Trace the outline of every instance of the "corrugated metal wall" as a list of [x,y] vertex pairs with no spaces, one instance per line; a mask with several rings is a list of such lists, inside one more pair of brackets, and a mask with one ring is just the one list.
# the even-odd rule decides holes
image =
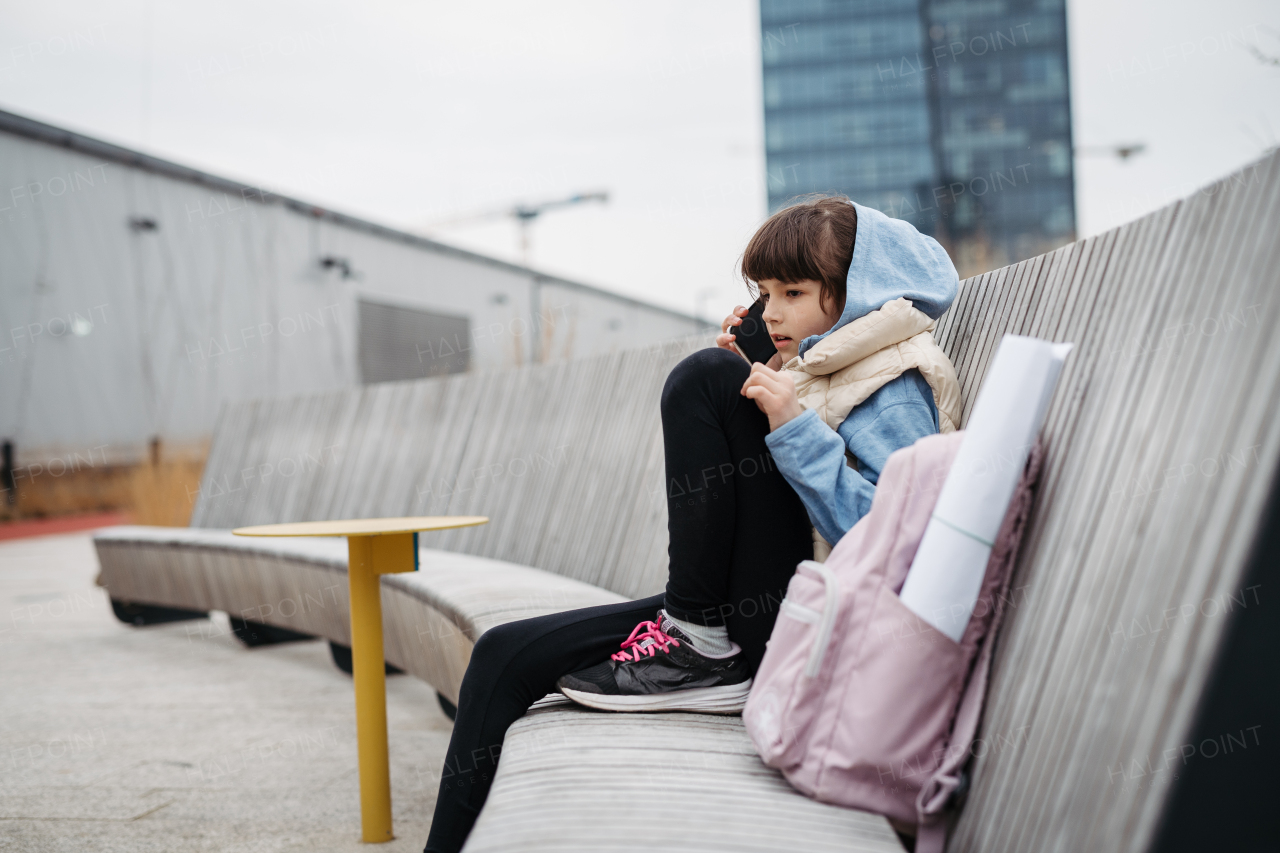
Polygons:
[[265,396],[313,393],[353,386],[360,381],[358,300],[467,319],[470,333],[469,368],[486,369],[605,353],[686,335],[699,327],[691,317],[429,241],[0,112],[0,401],[0,438],[14,439],[20,465],[67,453],[126,460],[140,458],[153,435],[169,446],[207,438],[222,403]]

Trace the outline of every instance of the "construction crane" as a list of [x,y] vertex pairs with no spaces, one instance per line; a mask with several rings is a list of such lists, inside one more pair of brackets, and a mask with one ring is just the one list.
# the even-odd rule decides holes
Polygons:
[[1075,154],[1079,156],[1115,156],[1122,162],[1126,162],[1130,157],[1143,153],[1146,149],[1146,144],[1141,142],[1112,145],[1077,146],[1073,149]]
[[608,203],[608,191],[596,191],[576,194],[570,197],[533,204],[518,203],[513,206],[473,212],[427,223],[423,227],[428,231],[504,217],[514,218],[519,226],[519,246],[523,265],[529,265],[531,244],[530,235],[530,226],[542,213],[551,210],[589,202]]

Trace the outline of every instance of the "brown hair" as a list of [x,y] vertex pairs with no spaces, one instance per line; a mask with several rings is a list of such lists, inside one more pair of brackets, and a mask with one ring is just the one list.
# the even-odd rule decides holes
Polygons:
[[840,195],[805,196],[796,203],[773,214],[752,237],[742,257],[741,273],[753,298],[760,296],[754,282],[771,279],[787,284],[809,280],[821,282],[820,300],[824,306],[830,298],[839,309],[843,307],[846,296],[846,281],[854,250],[857,224],[856,210],[847,197]]

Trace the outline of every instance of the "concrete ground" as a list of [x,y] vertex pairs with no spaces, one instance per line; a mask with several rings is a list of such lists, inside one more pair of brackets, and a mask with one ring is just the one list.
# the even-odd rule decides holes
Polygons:
[[426,841],[441,766],[451,729],[430,687],[406,674],[387,679],[395,841],[375,847],[361,845],[352,680],[331,664],[327,644],[314,641],[246,649],[229,633],[226,617],[143,628],[126,627],[114,618],[105,591],[93,584],[98,568],[89,535],[71,534],[0,542],[0,852],[79,851],[419,851]]

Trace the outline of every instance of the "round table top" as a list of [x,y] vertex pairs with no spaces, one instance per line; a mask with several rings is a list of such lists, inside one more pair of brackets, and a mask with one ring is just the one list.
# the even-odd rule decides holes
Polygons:
[[426,517],[409,517],[302,522],[262,525],[238,528],[231,532],[236,535],[247,536],[273,537],[369,536],[449,529],[486,524],[490,519],[480,516],[430,516]]

